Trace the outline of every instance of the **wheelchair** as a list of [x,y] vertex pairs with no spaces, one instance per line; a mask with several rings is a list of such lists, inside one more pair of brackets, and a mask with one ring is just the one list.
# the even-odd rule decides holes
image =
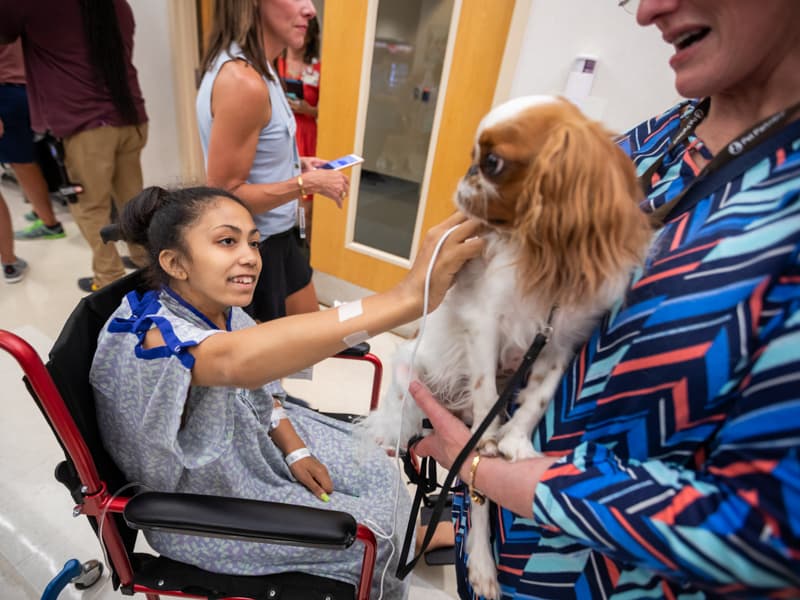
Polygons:
[[[227,598],[277,600],[366,600],[369,596],[376,552],[376,538],[372,531],[347,513],[279,503],[216,496],[145,491],[134,495],[113,493],[129,484],[103,447],[96,421],[93,392],[88,377],[100,330],[128,291],[143,289],[142,273],[137,271],[82,299],[66,322],[44,365],[35,350],[23,339],[10,332],[0,330],[0,348],[11,354],[23,369],[25,384],[51,427],[65,453],[66,460],[56,465],[55,478],[67,487],[75,504],[72,516],[86,515],[106,552],[113,587],[125,595],[144,594],[148,600],[157,600],[162,596],[219,599]],[[358,541],[365,546],[358,586],[308,573],[288,572],[263,576],[245,576],[213,573],[166,557],[133,551],[138,531],[159,530],[191,535],[229,538],[255,542],[344,549]],[[370,408],[376,408],[383,367],[365,343],[335,356],[352,360],[368,360],[374,368]],[[351,421],[354,415],[329,415]]]

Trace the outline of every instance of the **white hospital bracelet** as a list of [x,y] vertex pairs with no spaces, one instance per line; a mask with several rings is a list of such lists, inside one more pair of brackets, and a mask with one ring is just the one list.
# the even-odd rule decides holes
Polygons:
[[302,459],[311,456],[311,451],[306,447],[302,447],[285,456],[285,461],[288,467],[289,466]]

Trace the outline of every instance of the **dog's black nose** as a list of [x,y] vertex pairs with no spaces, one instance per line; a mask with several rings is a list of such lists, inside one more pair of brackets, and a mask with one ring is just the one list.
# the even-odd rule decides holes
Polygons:
[[478,164],[474,164],[469,167],[469,168],[467,172],[467,176],[475,176],[479,173],[479,168]]

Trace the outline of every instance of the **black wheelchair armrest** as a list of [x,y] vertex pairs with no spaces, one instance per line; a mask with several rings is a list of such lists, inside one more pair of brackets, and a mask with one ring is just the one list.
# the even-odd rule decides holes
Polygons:
[[363,342],[347,348],[338,353],[337,355],[342,355],[346,356],[357,357],[364,356],[369,353],[371,349],[370,345],[366,342]]
[[190,535],[239,539],[248,541],[328,548],[347,548],[356,540],[357,523],[352,516],[343,512],[272,502],[204,495],[151,492],[143,492],[130,499],[125,506],[123,513],[126,523],[134,529],[167,531]]

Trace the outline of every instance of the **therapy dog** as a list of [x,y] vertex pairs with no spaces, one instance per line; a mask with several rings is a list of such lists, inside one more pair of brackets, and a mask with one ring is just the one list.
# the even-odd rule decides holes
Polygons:
[[[362,423],[370,435],[389,447],[421,432],[422,413],[411,399],[400,406],[412,377],[424,382],[444,406],[476,429],[498,398],[497,377],[515,371],[536,334],[548,330],[550,339],[534,364],[526,387],[520,391],[514,416],[504,422],[496,418],[480,441],[479,453],[502,456],[513,461],[535,456],[531,434],[546,411],[560,378],[578,346],[586,340],[602,315],[622,296],[634,269],[644,261],[653,229],[638,204],[643,195],[632,164],[602,125],[585,117],[575,106],[562,98],[537,96],[514,99],[493,109],[479,124],[469,170],[459,183],[455,199],[459,210],[486,223],[484,256],[465,265],[439,308],[428,316],[423,335],[411,360],[416,339],[402,344],[393,358],[395,378],[379,409]],[[490,599],[500,597],[489,534],[488,505],[471,504],[472,525],[467,541],[469,580],[475,592]]]

